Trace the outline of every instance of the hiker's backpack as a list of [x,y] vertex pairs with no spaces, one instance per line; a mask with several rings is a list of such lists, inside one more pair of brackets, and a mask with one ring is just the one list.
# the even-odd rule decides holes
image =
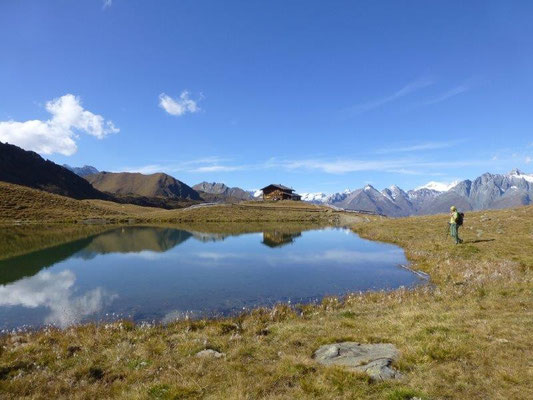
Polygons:
[[459,211],[458,216],[456,222],[457,226],[462,226],[463,224],[464,217],[464,213],[460,212]]

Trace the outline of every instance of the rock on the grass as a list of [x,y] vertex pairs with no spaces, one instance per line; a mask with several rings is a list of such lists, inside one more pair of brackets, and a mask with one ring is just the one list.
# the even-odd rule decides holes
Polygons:
[[225,357],[225,353],[221,353],[212,349],[206,349],[196,353],[196,357],[207,358],[220,358]]
[[341,342],[322,346],[314,353],[313,358],[318,362],[325,365],[337,365],[344,366],[350,369],[367,373],[372,380],[384,380],[401,378],[401,374],[391,366],[392,362],[399,357],[399,352],[394,345],[386,343],[378,344],[362,344],[354,342]]

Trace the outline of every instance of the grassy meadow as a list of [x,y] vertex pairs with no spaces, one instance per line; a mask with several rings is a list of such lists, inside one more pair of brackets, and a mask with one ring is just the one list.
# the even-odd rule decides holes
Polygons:
[[280,222],[315,223],[326,223],[330,224],[338,222],[342,213],[336,212],[329,208],[310,204],[285,201],[274,203],[267,203],[250,201],[236,204],[228,204],[217,206],[205,206],[168,210],[158,208],[124,204],[101,200],[77,200],[22,186],[0,182],[0,226],[55,224],[77,224],[98,223],[102,224],[133,223],[190,223],[194,224],[215,223],[257,223]]
[[[348,223],[361,237],[397,244],[404,248],[413,268],[430,274],[432,284],[415,289],[350,295],[343,299],[328,298],[318,305],[293,306],[279,305],[271,309],[257,309],[237,317],[212,320],[178,321],[165,325],[137,325],[128,321],[105,324],[87,324],[62,330],[48,328],[33,332],[21,332],[0,336],[0,398],[82,399],[105,398],[151,399],[447,399],[533,399],[533,207],[467,213],[464,228],[459,231],[465,243],[456,247],[445,233],[446,215],[395,219],[341,214],[308,205],[304,211],[293,204],[274,204],[270,210],[255,204],[168,211],[174,215],[182,215],[175,222],[197,224],[209,221],[213,231],[224,231],[226,221],[241,224],[271,224],[285,217],[292,224],[337,222]],[[403,380],[373,383],[365,375],[340,368],[317,365],[311,357],[319,345],[346,340],[368,343],[390,342],[397,346],[402,355],[395,365],[404,375]],[[199,358],[194,355],[202,349],[213,349],[226,354],[220,359]],[[153,221],[165,221],[166,211],[152,211]]]

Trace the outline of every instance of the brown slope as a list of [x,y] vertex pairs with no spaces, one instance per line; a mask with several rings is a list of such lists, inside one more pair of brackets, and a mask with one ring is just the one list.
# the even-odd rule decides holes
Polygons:
[[101,172],[101,173],[89,175],[86,178],[94,187],[101,191],[124,196],[131,195],[148,197],[149,198],[160,197],[174,199],[178,199],[201,200],[199,194],[193,189],[184,183],[164,173],[158,173],[147,175],[136,173],[121,173]]
[[73,222],[88,219],[124,220],[152,212],[159,210],[127,204],[119,204],[114,202],[95,199],[85,200],[78,200],[15,184],[0,182],[0,225],[23,221],[44,223],[51,222]]
[[52,193],[70,197],[77,199],[110,199],[109,196],[97,190],[84,179],[67,169],[48,160],[45,160],[35,152],[24,150],[16,146],[0,142],[0,181],[21,185],[43,190]]

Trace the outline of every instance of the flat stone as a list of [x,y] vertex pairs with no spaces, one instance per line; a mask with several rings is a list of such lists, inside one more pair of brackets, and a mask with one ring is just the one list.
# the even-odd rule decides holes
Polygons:
[[391,366],[392,362],[399,357],[399,352],[394,345],[386,343],[378,344],[362,344],[354,342],[344,342],[324,345],[317,349],[313,356],[316,361],[324,365],[338,365],[346,367],[353,370],[367,373],[371,379],[376,381],[401,378],[401,374]]
[[225,353],[221,353],[212,349],[206,349],[196,353],[196,357],[207,358],[220,358],[225,357]]

